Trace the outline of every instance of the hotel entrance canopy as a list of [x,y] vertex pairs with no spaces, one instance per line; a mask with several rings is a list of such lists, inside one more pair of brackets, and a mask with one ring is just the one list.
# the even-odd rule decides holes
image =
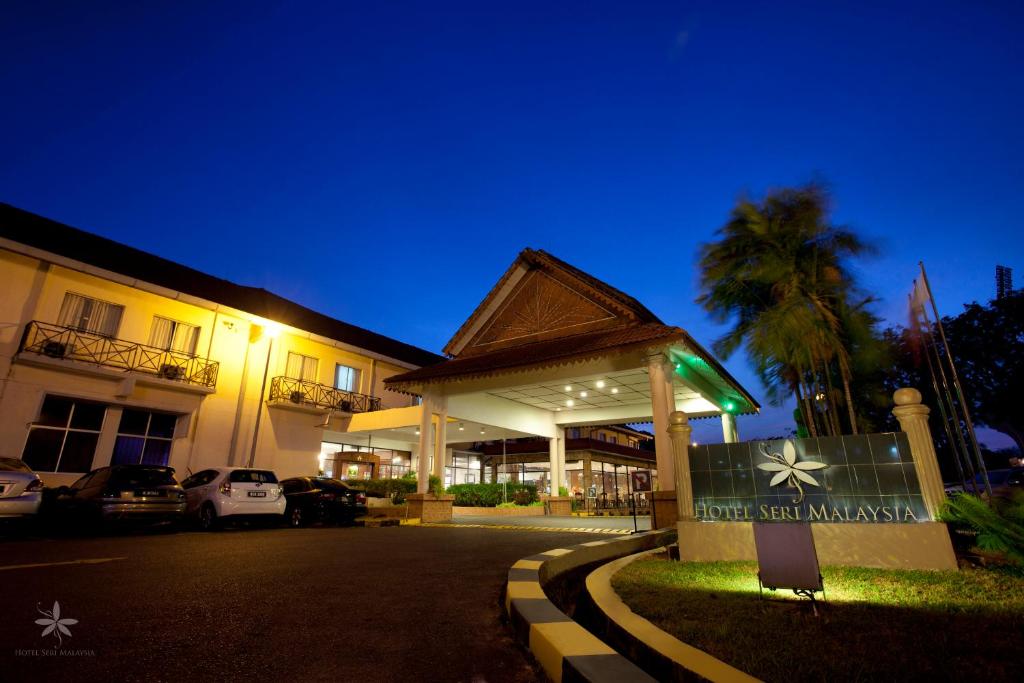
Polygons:
[[[419,454],[435,453],[433,474],[442,475],[446,443],[467,440],[453,429],[469,424],[494,427],[487,439],[511,435],[534,435],[551,439],[553,478],[564,485],[564,429],[569,426],[653,422],[661,489],[675,488],[667,429],[669,412],[680,410],[692,418],[722,416],[725,441],[735,440],[735,415],[756,413],[760,406],[718,362],[681,327],[667,325],[634,298],[541,250],[525,249],[444,348],[447,361],[387,378],[387,388],[423,397],[421,406],[355,415],[347,426],[349,432],[372,431],[410,433],[418,427]],[[428,472],[427,458],[419,457],[419,490],[426,491]]]

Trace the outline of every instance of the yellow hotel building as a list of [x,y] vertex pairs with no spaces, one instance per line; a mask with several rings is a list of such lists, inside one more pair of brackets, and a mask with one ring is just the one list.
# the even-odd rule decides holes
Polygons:
[[[92,469],[113,463],[168,464],[181,476],[213,466],[251,466],[271,468],[281,477],[316,474],[324,468],[324,431],[318,424],[356,413],[414,405],[416,398],[384,389],[384,379],[444,360],[438,355],[320,314],[266,291],[239,285],[4,204],[0,208],[0,456],[23,458],[50,486],[66,484]],[[396,476],[411,469],[410,454],[381,443],[373,450],[338,446],[337,452],[352,451],[351,460],[372,461],[374,476]]]

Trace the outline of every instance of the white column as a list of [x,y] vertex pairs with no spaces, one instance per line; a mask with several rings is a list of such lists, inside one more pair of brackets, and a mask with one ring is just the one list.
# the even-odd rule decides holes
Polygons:
[[435,407],[438,411],[435,429],[435,439],[433,469],[432,474],[440,479],[443,486],[444,476],[444,471],[446,460],[446,439],[447,417],[447,400],[443,398],[436,401]]
[[730,413],[724,412],[721,415],[722,426],[723,430],[723,443],[737,443],[739,439],[735,416]]
[[432,434],[431,403],[427,396],[424,396],[420,406],[422,410],[419,427],[419,441],[417,471],[417,493],[426,493],[429,489],[430,459],[433,445]]
[[558,477],[556,480],[556,486],[553,495],[558,495],[558,487],[567,486],[566,475],[566,451],[565,432],[563,427],[556,427],[558,448],[557,459]]
[[670,412],[675,410],[672,378],[674,371],[664,354],[658,353],[648,357],[648,369],[651,395],[657,470],[660,490],[673,490],[675,485],[675,478],[671,443],[668,432]]
[[557,495],[559,439],[556,436],[549,439],[549,478],[551,490],[551,495]]
[[922,399],[920,392],[912,388],[900,388],[893,394],[896,405],[892,412],[899,422],[902,430],[906,433],[925,505],[932,519],[937,519],[938,513],[946,499],[945,489],[937,461],[934,444],[928,423],[930,409],[921,403]]

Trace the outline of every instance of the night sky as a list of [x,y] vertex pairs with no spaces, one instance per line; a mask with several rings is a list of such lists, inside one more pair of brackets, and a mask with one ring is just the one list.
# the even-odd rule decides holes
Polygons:
[[[956,313],[961,303],[994,297],[994,265],[1008,264],[1024,282],[1020,220],[1024,51],[1019,36],[1024,6],[1018,2],[831,3],[601,2],[334,3],[82,2],[5,3],[0,12],[1,200],[245,284],[261,286],[350,322],[438,351],[524,246],[543,248],[640,299],[666,322],[683,326],[707,346],[721,332],[694,303],[696,250],[725,220],[737,197],[819,178],[829,182],[835,197],[835,218],[878,244],[882,254],[856,268],[865,288],[882,299],[875,310],[891,322],[904,322],[905,299],[919,259],[926,261],[942,313]],[[777,435],[791,428],[787,410],[768,409],[758,418],[740,418],[741,437]],[[739,354],[725,364],[760,399],[765,392]],[[701,421],[694,438],[720,440],[718,424]],[[994,447],[1010,443],[986,431],[982,439]]]

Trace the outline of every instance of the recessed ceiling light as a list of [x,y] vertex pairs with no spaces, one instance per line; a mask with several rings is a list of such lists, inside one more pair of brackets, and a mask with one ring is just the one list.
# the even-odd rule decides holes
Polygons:
[[585,391],[581,391],[579,395],[580,395],[581,398],[586,398],[588,395],[589,394]]
[[566,406],[571,407],[575,406],[574,405],[574,401],[571,399],[570,399],[566,401]]
[[618,389],[617,387],[613,387],[611,390],[612,395],[613,394],[617,394],[618,393]]
[[598,380],[596,383],[596,388],[601,389],[605,387],[605,382],[602,380]]
[[561,411],[561,408],[560,407],[556,407],[556,411]]
[[573,390],[571,385],[567,385],[564,387],[564,391],[568,392]]

